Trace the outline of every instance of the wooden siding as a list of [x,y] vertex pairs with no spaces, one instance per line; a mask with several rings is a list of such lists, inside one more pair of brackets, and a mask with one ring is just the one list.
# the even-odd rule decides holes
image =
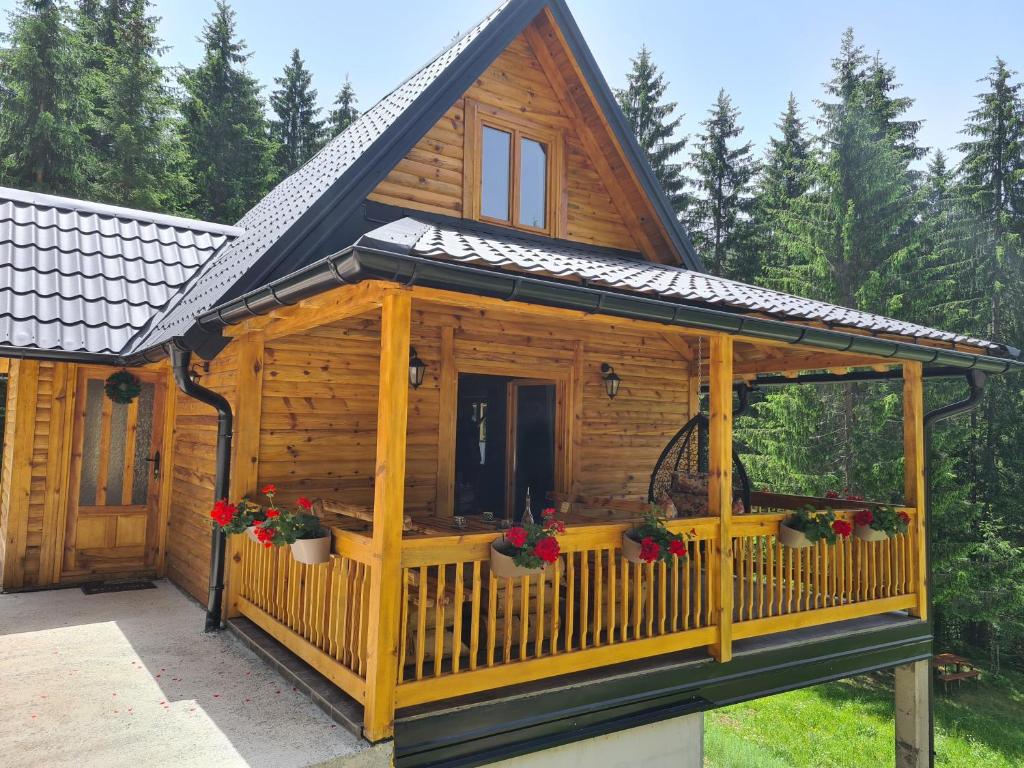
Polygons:
[[576,241],[634,251],[641,249],[624,222],[619,206],[624,202],[613,197],[573,124],[572,119],[525,36],[520,34],[466,93],[389,174],[369,198],[391,205],[459,217],[464,215],[464,178],[466,114],[465,97],[477,101],[485,112],[488,106],[519,115],[543,128],[563,131],[564,139],[565,187],[562,205],[566,206],[564,238]]
[[[188,397],[171,385],[168,393],[176,399],[173,405],[173,452],[168,469],[172,474],[169,482],[170,504],[167,515],[165,566],[166,575],[187,592],[205,603],[208,595],[208,587],[211,527],[209,513],[213,501],[217,426],[217,413],[213,408]],[[237,351],[229,346],[211,364],[209,373],[202,373],[200,383],[226,397],[230,403],[234,404],[237,373]],[[236,414],[236,418],[244,418],[244,414]]]

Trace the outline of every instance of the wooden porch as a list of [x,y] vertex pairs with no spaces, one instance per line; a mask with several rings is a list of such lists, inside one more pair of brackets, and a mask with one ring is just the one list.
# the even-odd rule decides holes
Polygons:
[[[229,561],[227,614],[246,617],[364,706],[364,732],[371,741],[389,737],[397,709],[682,651],[700,651],[723,663],[731,660],[733,642],[897,611],[924,618],[926,611],[924,520],[916,502],[923,498],[922,380],[920,363],[903,362],[908,533],[875,543],[852,539],[793,550],[778,542],[780,521],[803,503],[837,507],[827,500],[754,494],[752,514],[734,515],[732,481],[733,384],[762,372],[892,366],[893,362],[696,331],[444,292],[369,282],[237,325],[239,415],[232,496],[250,495],[265,482],[279,483],[286,494],[336,497],[358,513],[333,527],[334,553],[329,564],[309,567],[292,560],[287,548],[266,550],[243,536],[233,537]],[[454,425],[451,421],[460,371],[519,373],[523,358],[559,385],[555,489],[572,503],[558,561],[543,576],[500,580],[489,571],[489,547],[501,530],[478,519],[462,531],[453,525]],[[621,557],[621,534],[630,527],[660,446],[696,408],[697,380],[709,381],[710,450],[707,516],[671,521],[670,529],[692,534],[688,556],[671,565],[631,565]],[[618,429],[598,374],[588,369],[613,353],[628,383],[614,405],[626,419]],[[293,433],[309,429],[300,413],[278,413],[282,406],[308,408],[315,449],[310,461],[295,434],[286,445],[266,424],[286,424]],[[431,368],[423,390],[410,389],[407,370],[413,345]],[[652,385],[667,363],[656,355],[674,355],[679,394]],[[494,324],[534,342],[525,348],[504,337],[484,344],[479,335]],[[588,445],[588,428],[621,447],[620,454]],[[353,480],[315,477],[334,460],[347,469]],[[618,461],[624,480],[617,495],[601,484]],[[346,412],[317,411],[321,394]],[[315,352],[297,346],[293,339],[322,344]],[[275,376],[318,382],[305,386]],[[330,350],[345,351],[338,366]],[[708,353],[702,366],[697,343]]]

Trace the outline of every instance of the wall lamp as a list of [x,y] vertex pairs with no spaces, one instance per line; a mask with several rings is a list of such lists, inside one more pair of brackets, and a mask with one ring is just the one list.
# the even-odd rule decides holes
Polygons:
[[423,360],[418,357],[415,348],[410,348],[409,373],[409,382],[413,389],[418,389],[423,382],[426,366]]
[[610,399],[614,399],[618,393],[621,382],[621,378],[616,374],[613,367],[607,363],[601,363],[601,369],[602,377],[605,384],[606,393]]

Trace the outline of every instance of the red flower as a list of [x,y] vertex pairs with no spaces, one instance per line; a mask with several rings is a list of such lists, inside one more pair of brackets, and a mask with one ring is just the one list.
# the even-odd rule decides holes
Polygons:
[[863,509],[856,512],[854,519],[857,526],[870,526],[874,519],[873,513],[868,509]]
[[270,519],[278,517],[280,515],[280,511],[275,508],[271,508],[266,511],[266,518]]
[[307,511],[311,511],[313,504],[308,498],[304,497],[299,497],[297,501],[298,506],[302,508]]
[[211,518],[221,527],[229,525],[233,519],[237,511],[237,506],[228,503],[225,499],[216,502],[210,514]]
[[560,534],[565,533],[566,527],[565,522],[563,521],[552,519],[548,519],[546,526],[547,530]]
[[271,496],[277,492],[276,485],[274,484],[266,484],[261,491],[262,494],[267,495],[271,495]]
[[552,563],[556,561],[560,553],[560,546],[558,542],[554,537],[549,536],[541,539],[534,545],[534,554],[544,562],[548,563]]
[[852,531],[852,526],[848,521],[841,519],[833,521],[832,528],[835,534],[840,537],[845,538],[849,537]]
[[644,563],[651,563],[658,559],[661,549],[660,545],[650,537],[646,537],[640,541],[641,545],[639,557]]
[[901,511],[898,513],[900,518],[905,524],[909,524],[910,520],[910,516],[906,511]]
[[257,523],[255,533],[257,540],[264,544],[265,547],[270,547],[273,543],[273,539],[275,535],[275,531],[271,528],[262,527],[261,523]]
[[830,499],[838,499],[840,495],[836,492],[831,490],[826,492],[825,497],[825,498]]
[[506,539],[516,548],[520,548],[525,545],[527,538],[527,531],[521,527],[517,526],[508,530],[506,534]]
[[688,553],[688,547],[686,543],[678,539],[674,539],[669,542],[669,550],[671,554],[677,557],[685,557]]
[[556,510],[553,508],[547,508],[542,511],[542,516],[545,518],[551,518],[556,514]]

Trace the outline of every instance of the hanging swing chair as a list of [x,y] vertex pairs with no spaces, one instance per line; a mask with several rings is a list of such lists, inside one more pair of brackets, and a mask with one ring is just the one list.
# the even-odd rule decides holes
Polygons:
[[[648,503],[657,504],[667,497],[672,500],[679,514],[707,514],[707,480],[709,469],[709,418],[699,411],[674,436],[662,452],[651,475],[648,496]],[[751,493],[748,475],[734,447],[733,454],[733,502],[742,501],[744,514],[751,512]],[[697,387],[699,393],[703,387],[704,345],[700,338],[697,355]],[[739,415],[747,409],[750,387],[739,387],[739,405],[733,415]]]

